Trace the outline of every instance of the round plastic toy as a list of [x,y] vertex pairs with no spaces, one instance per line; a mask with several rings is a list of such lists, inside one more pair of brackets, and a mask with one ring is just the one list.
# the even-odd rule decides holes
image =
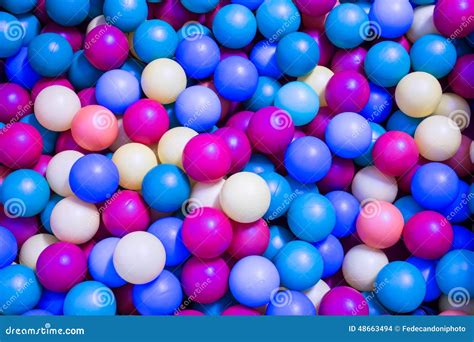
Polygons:
[[244,132],[233,127],[222,127],[215,131],[214,130],[214,135],[219,136],[224,142],[230,152],[231,156],[231,165],[229,173],[234,173],[242,170],[249,161],[251,156],[252,150],[249,140]]
[[354,232],[356,228],[355,223],[360,210],[360,205],[358,201],[354,196],[347,192],[341,191],[334,191],[326,194],[326,198],[330,201],[334,208],[336,213],[336,222],[333,230],[331,234],[339,238],[341,237],[345,237]]
[[455,93],[465,98],[470,99],[474,98],[473,84],[472,79],[468,75],[472,74],[473,66],[474,54],[466,54],[458,59],[453,70],[449,75],[448,80],[451,87]]
[[262,255],[267,248],[270,238],[270,231],[267,224],[263,219],[260,219],[255,222],[249,223],[244,223],[232,222],[233,232],[232,241],[226,252],[232,257],[238,260],[250,255]]
[[220,60],[220,51],[218,46],[212,38],[203,35],[201,36],[191,35],[191,39],[183,39],[179,44],[176,51],[176,59],[183,68],[189,78],[198,79],[203,79],[212,75]]
[[72,61],[73,55],[73,51],[68,41],[60,35],[55,33],[44,33],[35,37],[28,46],[28,59],[31,66],[36,72],[45,77],[56,77],[66,72]]
[[273,104],[276,94],[281,87],[281,84],[276,80],[272,78],[264,76],[259,76],[257,88],[255,92],[250,99],[245,102],[245,106],[250,110],[258,110]]
[[64,305],[64,315],[73,316],[106,316],[115,315],[116,311],[116,302],[115,297],[111,289],[106,286],[102,283],[97,281],[85,281],[74,286],[68,293],[65,298]]
[[64,197],[73,195],[72,191],[69,184],[69,177],[70,171],[75,162],[79,159],[84,156],[81,152],[71,150],[67,150],[56,154],[51,160],[48,165],[46,172],[46,178],[51,189],[52,190],[59,195]]
[[131,73],[124,70],[111,70],[103,74],[97,81],[95,93],[96,99],[98,104],[107,108],[115,114],[123,114],[128,107],[139,100],[141,93],[139,83],[138,81]]
[[2,148],[0,151],[0,162],[5,166],[12,169],[19,169],[32,167],[39,161],[43,148],[42,138],[39,131],[34,126],[21,122],[14,122],[5,127],[1,130],[0,141],[0,145]]
[[120,240],[119,238],[111,237],[99,241],[92,249],[88,258],[88,270],[94,280],[101,282],[111,288],[119,287],[124,285],[127,283],[118,274],[115,269],[113,263],[113,254],[116,247]]
[[219,4],[219,0],[208,0],[204,1],[196,0],[180,0],[181,4],[188,10],[194,13],[206,13],[212,11]]
[[216,68],[214,75],[214,84],[219,94],[226,99],[233,101],[244,101],[249,99],[253,94],[257,88],[258,82],[258,72],[255,66],[248,60],[239,56],[231,56],[221,61]]
[[323,192],[327,192],[335,190],[342,190],[348,188],[350,185],[354,176],[355,170],[353,161],[349,159],[345,159],[335,156],[332,161],[331,167],[329,171],[325,177],[318,182],[319,189]]
[[325,98],[328,105],[331,110],[336,113],[347,112],[360,112],[368,102],[370,94],[370,88],[368,83],[364,76],[354,71],[348,70],[350,71],[341,71],[334,74],[328,82],[326,87]]
[[416,202],[412,196],[404,196],[395,201],[394,204],[400,211],[401,212],[404,219],[404,222],[406,222],[415,214],[421,211],[423,211],[423,207],[422,207]]
[[352,193],[360,202],[364,202],[372,200],[380,200],[392,203],[396,198],[398,191],[397,182],[395,178],[384,174],[374,166],[368,166],[358,171],[353,180],[351,187]]
[[48,234],[37,234],[32,236],[27,240],[23,244],[19,253],[19,263],[29,267],[35,271],[36,269],[37,261],[44,249],[56,242],[58,242],[57,238],[52,235]]
[[236,49],[243,48],[251,42],[255,36],[257,29],[257,22],[254,15],[251,10],[244,6],[239,4],[231,4],[223,7],[218,11],[213,20],[212,29],[217,41],[222,45],[228,48]]
[[175,127],[166,132],[162,137],[159,142],[157,152],[161,163],[165,163],[177,165],[178,167],[182,168],[182,157],[183,151],[190,139],[199,134],[197,132],[189,128],[185,127]]
[[364,297],[359,291],[347,286],[338,286],[333,288],[325,294],[321,300],[318,312],[319,315],[355,316],[364,316],[369,315],[369,310]]
[[16,258],[18,250],[18,245],[15,237],[9,230],[5,228],[0,226],[0,269],[10,265]]
[[224,310],[221,314],[223,316],[259,316],[262,314],[258,311],[242,305],[234,305]]
[[456,49],[451,42],[446,42],[446,38],[440,35],[429,34],[418,39],[413,45],[410,50],[411,61],[414,71],[421,71],[429,73],[438,79],[439,79],[447,75],[453,68],[456,62],[457,56]]
[[426,284],[426,292],[424,302],[430,302],[438,298],[442,294],[436,282],[436,270],[437,260],[428,260],[412,256],[405,261],[410,263],[419,269],[423,276],[425,280]]
[[131,32],[136,30],[140,23],[141,23],[147,19],[148,8],[145,0],[134,0],[125,2],[118,0],[106,0],[103,5],[103,11],[107,21],[117,27],[124,32]]
[[263,255],[265,257],[271,260],[277,255],[280,249],[290,241],[294,240],[293,234],[287,229],[280,226],[271,226],[270,229],[270,236],[268,246]]
[[141,60],[147,63],[160,58],[169,58],[174,55],[178,42],[178,37],[173,27],[163,20],[154,19],[150,20],[146,20],[140,24],[133,34],[133,49]]
[[360,114],[366,118],[370,122],[380,123],[386,120],[392,111],[392,103],[393,103],[391,94],[384,88],[375,84],[371,83],[369,84],[370,90],[370,94],[368,102],[360,112]]
[[287,211],[292,200],[292,189],[288,181],[282,176],[275,172],[264,172],[259,175],[266,181],[271,193],[271,199],[270,206],[267,212],[265,213],[264,218],[271,220],[274,220],[284,215]]
[[358,4],[344,3],[333,8],[328,15],[325,22],[325,31],[328,38],[335,46],[344,49],[354,48],[363,43],[367,34],[366,32],[370,27],[368,16]]
[[255,44],[251,51],[250,55],[250,59],[257,69],[260,76],[264,76],[271,77],[277,79],[281,77],[283,72],[278,66],[276,50],[277,48],[277,43],[264,40]]
[[369,19],[374,22],[374,24],[378,31],[376,34],[384,38],[396,38],[401,36],[408,31],[413,21],[413,7],[407,0],[395,0],[388,3],[382,0],[375,0],[370,9],[369,15]]
[[310,86],[303,82],[296,81],[294,82],[290,82],[280,88],[275,96],[274,102],[275,106],[289,113],[290,114],[295,126],[301,126],[309,123],[317,115],[319,108],[319,99],[318,95]]
[[[291,0],[272,0],[270,1],[264,1],[258,8],[256,15],[257,23],[259,32],[266,38],[273,41],[277,41],[285,35],[298,30],[301,22],[301,18],[297,8]],[[285,30],[281,29],[285,26]]]
[[0,32],[0,44],[0,57],[3,58],[9,57],[17,54],[17,52],[21,49],[25,33],[26,33],[24,28],[21,24],[16,17],[6,12],[1,11],[0,14],[0,21],[1,25]]
[[465,37],[472,32],[472,28],[464,30],[460,29],[467,18],[472,14],[474,4],[470,1],[462,0],[449,1],[447,0],[443,0],[437,2],[434,8],[433,18],[434,24],[437,30],[447,37],[451,37],[453,34],[457,38]]
[[301,32],[294,32],[286,35],[279,41],[277,48],[277,59],[280,69],[286,74],[290,76],[297,77],[307,74],[316,66],[319,60],[319,47],[315,40],[308,34]]
[[269,304],[266,309],[265,314],[272,316],[311,316],[316,315],[316,310],[313,304],[309,298],[304,294],[300,292],[296,291],[288,290],[284,290],[275,293],[272,297]]
[[474,256],[474,252],[464,249],[460,249],[451,251],[442,257],[438,263],[436,269],[436,282],[443,293],[449,295],[450,293],[455,305],[466,303],[466,297],[468,297],[474,293],[474,287],[471,280],[471,277],[473,269],[472,263]]
[[28,91],[19,85],[15,83],[2,83],[0,89],[0,99],[2,103],[2,107],[0,107],[0,120],[4,123],[14,119],[18,111],[31,111],[31,97]]
[[415,118],[408,116],[399,110],[392,113],[387,122],[386,126],[388,130],[395,131],[402,131],[412,136],[414,136],[416,129],[419,124],[423,119],[421,118]]
[[74,26],[79,24],[87,17],[90,7],[90,0],[69,1],[65,2],[60,0],[49,0],[45,2],[45,8],[49,17],[59,24],[65,26]]
[[342,246],[339,240],[333,235],[329,235],[326,239],[316,243],[313,245],[317,248],[323,259],[324,264],[322,276],[320,277],[325,278],[330,277],[340,270],[344,257],[344,251]]

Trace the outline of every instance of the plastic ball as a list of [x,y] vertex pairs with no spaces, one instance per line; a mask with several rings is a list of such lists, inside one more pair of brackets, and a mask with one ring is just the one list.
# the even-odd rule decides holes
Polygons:
[[319,109],[319,100],[318,95],[310,86],[303,82],[297,81],[290,82],[279,89],[275,96],[274,102],[275,106],[282,109],[290,114],[295,126],[301,126],[307,124],[313,120]]
[[206,13],[212,11],[218,5],[219,1],[217,0],[207,0],[203,1],[197,0],[180,0],[181,4],[188,10],[194,13]]
[[440,296],[441,292],[436,282],[436,269],[437,261],[433,260],[428,260],[412,256],[405,261],[410,263],[419,269],[423,276],[425,280],[426,284],[426,292],[424,302],[430,302],[436,299]]
[[11,231],[16,238],[19,249],[25,241],[32,236],[38,233],[39,225],[36,217],[26,218],[20,217],[14,218],[7,216],[3,209],[0,213],[0,226],[4,227]]
[[162,163],[173,164],[178,166],[182,169],[182,157],[183,151],[188,142],[195,136],[199,134],[195,131],[186,127],[175,127],[166,132],[162,137],[159,142],[158,147],[158,153],[159,159]]
[[232,101],[241,101],[248,100],[253,94],[257,88],[258,82],[258,72],[255,66],[248,60],[239,56],[233,56],[225,59],[220,62],[215,70],[214,77],[214,84],[219,94],[225,98]]
[[318,65],[310,72],[305,75],[298,78],[298,81],[301,81],[307,84],[318,94],[319,98],[319,102],[321,107],[327,106],[325,95],[327,84],[332,76],[335,75],[333,71],[323,66]]
[[80,24],[87,16],[90,8],[90,4],[89,0],[70,1],[52,0],[46,0],[45,3],[46,9],[48,16],[52,19],[57,23],[64,26],[74,26]]
[[18,250],[18,245],[15,237],[9,230],[5,228],[0,226],[0,269],[10,265],[16,258]]
[[368,166],[358,171],[353,180],[351,188],[353,195],[361,202],[368,200],[381,200],[389,202],[393,202],[397,196],[398,190],[397,182],[395,178],[384,174],[375,167],[373,166]]
[[243,48],[251,42],[255,36],[257,29],[257,22],[251,10],[242,5],[236,4],[230,4],[232,5],[227,5],[219,9],[213,20],[212,29],[217,41],[222,45],[228,48],[236,49]]
[[40,300],[42,289],[34,272],[28,267],[21,265],[11,265],[0,270],[0,281],[2,285],[2,290],[0,294],[0,304],[2,304],[2,313],[5,315],[18,315],[34,308]]
[[301,292],[288,290],[284,290],[275,293],[266,309],[265,315],[276,316],[309,316],[316,315],[316,310],[313,304],[309,298]]
[[109,22],[124,32],[130,32],[135,31],[140,24],[141,23],[146,20],[148,12],[147,4],[145,0],[136,0],[125,2],[118,0],[106,0],[103,7],[104,15]]
[[[264,1],[259,7],[256,13],[257,24],[259,32],[268,39],[273,41],[277,41],[285,35],[298,30],[301,22],[301,18],[297,8],[292,1],[286,0],[272,0],[268,1]],[[285,30],[282,32],[281,27],[285,27]]]
[[459,305],[458,301],[467,295],[468,299],[474,292],[474,287],[472,283],[472,277],[474,252],[464,249],[460,249],[451,251],[442,257],[436,267],[436,282],[443,293],[451,296],[453,302],[457,305]]
[[351,159],[345,159],[335,156],[333,158],[331,166],[326,176],[319,181],[318,184],[319,189],[323,192],[327,192],[335,190],[343,190],[349,187],[351,183],[354,176],[355,169],[354,164]]
[[[315,67],[319,60],[319,48],[315,40],[308,34],[301,32],[295,32],[285,35],[279,42],[277,48],[277,59],[280,69],[286,74],[290,76],[296,77],[304,75],[310,72]],[[294,63],[296,59],[298,62]]]
[[264,218],[271,220],[274,220],[284,215],[287,211],[289,207],[294,196],[292,189],[288,181],[284,177],[279,174],[275,172],[264,172],[259,175],[266,181],[271,194],[271,199],[270,206],[266,213],[265,212]]
[[389,3],[379,0],[375,0],[370,9],[369,16],[370,20],[374,21],[378,30],[377,34],[384,38],[396,38],[401,36],[408,31],[413,21],[413,7],[407,0],[396,0]]
[[119,238],[111,237],[112,238],[107,238],[100,241],[93,247],[88,259],[88,270],[94,280],[101,282],[107,286],[113,288],[122,286],[127,283],[120,277],[116,271],[113,264],[113,254],[116,247],[120,240]]
[[416,202],[412,196],[404,196],[395,201],[394,204],[400,211],[401,212],[404,219],[404,222],[407,222],[412,216],[421,211],[423,211],[423,208]]
[[154,20],[146,20],[140,24],[133,34],[133,46],[134,50],[140,59],[145,62],[148,63],[160,58],[169,58],[173,56],[178,44],[178,37],[173,27],[163,20],[152,19]]
[[219,180],[219,181],[208,183],[199,182],[194,185],[189,199],[182,208],[185,212],[185,215],[189,214],[195,209],[202,207],[210,207],[215,208],[221,210],[219,199],[220,192],[225,182],[224,178]]
[[30,93],[25,89],[19,85],[15,83],[2,83],[0,86],[0,100],[2,104],[0,107],[0,121],[4,123],[9,121],[15,118],[19,114],[17,112],[30,111],[32,106]]
[[115,315],[116,311],[116,302],[115,297],[111,289],[106,286],[102,283],[97,281],[85,281],[74,286],[68,293],[65,298],[64,305],[64,315],[73,316],[108,316]]
[[270,226],[270,236],[268,245],[263,255],[265,257],[271,260],[276,256],[283,246],[290,242],[290,241],[294,240],[294,236],[288,229],[278,226]]
[[104,73],[97,81],[95,95],[98,104],[107,108],[116,114],[123,114],[128,107],[140,99],[141,92],[138,80],[129,72],[122,70],[111,70]]
[[267,224],[263,219],[260,219],[251,223],[244,223],[232,222],[233,234],[231,243],[226,252],[230,256],[237,260],[252,255],[262,255],[265,251],[269,243],[270,237],[270,231]]
[[250,53],[250,59],[257,69],[260,76],[264,76],[271,77],[277,79],[281,78],[283,71],[278,67],[276,48],[277,50],[277,43],[272,41],[263,40],[255,44]]
[[412,136],[414,136],[417,127],[422,120],[422,118],[415,118],[408,116],[399,110],[397,110],[390,116],[386,124],[386,128],[391,131],[402,131]]
[[358,4],[344,3],[333,8],[328,15],[325,22],[325,31],[327,36],[331,43],[340,48],[345,49],[354,48],[364,42],[366,34],[365,33],[366,27],[370,26],[369,20],[367,15],[364,11]]
[[366,118],[370,122],[380,123],[386,120],[392,111],[392,103],[393,103],[391,94],[384,88],[375,84],[371,83],[369,84],[370,90],[370,94],[368,102],[360,112],[360,114]]
[[412,42],[414,42],[418,39],[426,35],[430,34],[434,34],[438,33],[433,21],[433,14],[435,6],[433,5],[424,5],[422,6],[418,6],[414,8],[414,15],[412,24],[410,28],[406,34],[407,38]]
[[25,34],[25,30],[21,24],[16,17],[6,12],[1,11],[0,14],[0,47],[0,57],[4,58],[16,55],[21,48],[23,42],[23,38]]
[[364,297],[359,291],[347,286],[338,286],[333,288],[324,295],[321,300],[318,312],[319,315],[355,316],[364,316],[369,315],[369,310]]
[[219,136],[224,142],[230,152],[231,156],[231,165],[229,173],[235,173],[241,171],[250,159],[252,150],[249,140],[246,134],[236,128],[230,127],[221,127],[212,134]]
[[260,316],[261,314],[260,312],[254,309],[241,305],[234,305],[224,310],[221,314],[223,316]]
[[28,54],[29,62],[32,68],[41,75],[45,77],[55,77],[65,73],[71,64],[73,56],[73,51],[68,41],[58,34],[52,33],[44,33],[35,37],[30,43],[28,47]]
[[364,62],[366,58],[367,53],[367,49],[361,46],[355,48],[347,50],[342,49],[337,51],[334,55],[331,62],[331,69],[334,73],[344,71],[354,71],[364,75]]
[[42,78],[37,72],[33,70],[28,60],[28,47],[23,47],[16,54],[12,56],[5,60],[4,65],[4,74],[11,82],[15,82],[23,87],[30,89]]
[[314,246],[317,248],[323,259],[324,264],[323,271],[321,278],[325,278],[329,277],[333,275],[340,270],[343,262],[344,256],[344,251],[342,246],[339,240],[333,235],[328,235],[328,237],[320,242],[314,243]]
[[25,241],[20,250],[19,255],[19,263],[29,267],[35,271],[38,259],[45,248],[59,241],[53,235],[47,234],[37,234],[32,236],[27,240]]
[[433,18],[434,24],[437,30],[447,37],[461,38],[466,36],[472,32],[472,28],[465,30],[460,29],[466,25],[466,18],[469,18],[469,15],[472,15],[474,9],[474,5],[471,1],[465,0],[458,0],[452,1],[442,0],[437,2],[434,8]]
[[[20,121],[28,124],[36,128],[40,134],[42,138],[43,144],[43,151],[42,149],[43,154],[48,154],[48,157],[51,158],[49,155],[53,153],[55,148],[56,142],[59,133],[48,130],[41,125],[36,118],[34,114],[30,114],[23,117]],[[45,159],[40,157],[37,164],[40,163],[41,159],[43,160]]]
[[447,75],[453,68],[456,62],[457,56],[456,50],[453,44],[449,42],[446,42],[446,39],[440,35],[429,34],[422,37],[415,42],[410,50],[410,54],[413,68],[414,71],[421,71],[429,73],[439,79]]
[[37,307],[42,310],[46,310],[54,315],[59,315],[63,314],[63,305],[66,293],[55,292],[47,290],[48,289],[43,289],[41,297]]
[[187,39],[183,39],[179,44],[176,51],[176,59],[183,68],[189,78],[198,79],[203,79],[212,75],[216,68],[220,60],[220,51],[218,46],[212,38],[202,35],[203,36],[192,35]]
[[436,109],[433,114],[446,116],[451,119],[459,126],[460,130],[464,130],[469,125],[471,117],[471,110],[468,103],[465,99],[458,95],[454,93],[443,93],[441,97],[441,101]]
[[334,191],[327,194],[326,196],[334,207],[336,215],[336,222],[333,230],[331,234],[339,238],[348,236],[355,231],[356,227],[356,220],[360,210],[360,205],[358,200],[351,194],[347,192],[341,191]]
[[54,192],[64,197],[73,195],[72,191],[69,184],[69,177],[70,171],[75,162],[83,156],[85,156],[80,152],[71,150],[67,150],[59,153],[54,156],[49,163],[46,172],[46,178],[48,181],[49,185]]
[[474,54],[466,54],[458,59],[456,63],[454,68],[448,77],[448,81],[450,86],[455,93],[467,99],[473,99],[474,97],[473,84],[472,80],[469,76],[473,71],[473,66]]
[[43,149],[43,142],[39,131],[34,126],[21,122],[14,122],[0,130],[0,144],[1,148],[0,155],[0,161],[3,165],[12,169],[17,169],[33,167],[39,160]]
[[370,89],[369,84],[365,78],[365,77],[358,73],[353,71],[342,71],[334,74],[329,81],[326,87],[326,91],[325,95],[326,101],[330,109],[337,113],[344,112],[360,112],[368,102],[370,94]]

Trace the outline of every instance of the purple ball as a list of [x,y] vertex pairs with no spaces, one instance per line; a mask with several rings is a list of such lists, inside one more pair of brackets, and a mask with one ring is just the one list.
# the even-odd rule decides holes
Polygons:
[[227,146],[230,152],[231,158],[231,164],[230,173],[235,173],[241,171],[248,162],[251,156],[252,150],[249,140],[244,132],[236,128],[230,127],[224,127],[215,131],[214,134],[222,138],[222,139]]
[[21,117],[21,116],[26,115],[32,112],[33,103],[31,101],[30,95],[27,90],[26,90],[19,85],[15,83],[4,83],[0,85],[0,122],[6,123],[12,120],[18,121]]
[[226,126],[231,127],[233,127],[240,130],[244,132],[246,132],[247,129],[251,118],[253,116],[254,112],[250,111],[242,111],[232,115],[226,122]]
[[355,71],[350,70],[346,71],[341,71],[334,74],[329,81],[326,87],[325,97],[329,108],[336,113],[347,112],[351,111],[354,112],[360,112],[368,102],[370,94],[370,87],[366,78],[361,74]]
[[318,312],[319,315],[338,316],[358,316],[369,315],[369,309],[364,297],[359,291],[347,286],[339,286],[332,289],[322,298]]
[[24,242],[37,233],[39,228],[38,223],[37,217],[23,217],[11,218],[5,215],[4,210],[0,210],[0,226],[7,228],[15,237],[15,238],[20,249]]
[[367,53],[367,49],[360,47],[355,48],[347,50],[338,50],[335,54],[332,60],[331,65],[331,70],[335,73],[343,71],[355,71],[361,74],[365,74],[364,65],[364,61],[366,57]]
[[127,59],[129,50],[129,46],[127,38],[125,34],[117,28],[111,25],[99,25],[92,30],[86,35],[84,45],[85,56],[95,68],[105,71],[119,68]]

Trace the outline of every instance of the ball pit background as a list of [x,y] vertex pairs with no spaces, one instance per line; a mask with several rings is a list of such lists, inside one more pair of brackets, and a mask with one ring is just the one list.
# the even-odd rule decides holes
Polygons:
[[0,314],[13,315],[388,315],[474,315],[474,241],[473,130],[470,121],[474,97],[474,0],[336,2],[332,0],[131,1],[107,0],[0,0],[0,287]]

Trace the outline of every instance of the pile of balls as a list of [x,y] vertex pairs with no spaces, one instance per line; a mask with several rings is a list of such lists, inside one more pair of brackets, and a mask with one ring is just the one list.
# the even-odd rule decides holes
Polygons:
[[474,0],[379,0],[369,1],[303,0],[0,0],[0,315],[397,315],[474,315],[474,234],[472,230],[474,146],[470,121],[474,97]]

